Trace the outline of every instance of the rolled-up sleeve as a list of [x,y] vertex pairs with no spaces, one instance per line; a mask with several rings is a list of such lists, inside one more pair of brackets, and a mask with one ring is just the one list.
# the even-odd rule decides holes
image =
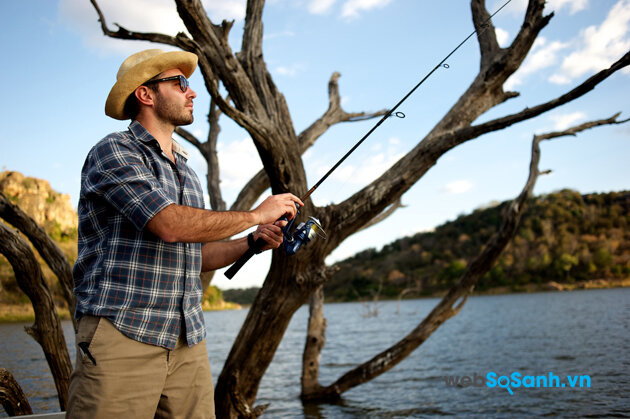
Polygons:
[[106,138],[95,146],[90,152],[86,161],[84,169],[85,178],[84,193],[96,195],[107,202],[128,219],[138,230],[142,230],[155,215],[167,206],[175,203],[169,196],[142,158],[140,153],[133,149],[133,145],[129,143],[116,138]]

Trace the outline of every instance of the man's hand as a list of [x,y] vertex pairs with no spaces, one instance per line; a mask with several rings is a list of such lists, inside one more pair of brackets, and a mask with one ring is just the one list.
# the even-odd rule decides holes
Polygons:
[[285,221],[276,221],[275,223],[271,224],[262,225],[258,226],[257,230],[253,233],[254,240],[261,238],[265,240],[266,244],[261,250],[265,250],[274,249],[278,248],[283,242],[283,235],[282,228],[288,223]]
[[284,194],[272,195],[268,197],[256,208],[252,211],[258,219],[258,224],[263,225],[268,225],[273,223],[286,214],[288,221],[294,218],[297,212],[296,203],[303,207],[304,204],[300,199],[291,193],[286,193]]

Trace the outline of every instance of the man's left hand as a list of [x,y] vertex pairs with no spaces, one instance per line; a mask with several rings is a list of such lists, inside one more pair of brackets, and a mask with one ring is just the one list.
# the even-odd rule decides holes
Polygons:
[[277,221],[272,224],[259,225],[254,233],[254,240],[261,238],[266,241],[266,245],[261,250],[277,249],[283,242],[283,235],[282,228],[288,223],[285,221]]

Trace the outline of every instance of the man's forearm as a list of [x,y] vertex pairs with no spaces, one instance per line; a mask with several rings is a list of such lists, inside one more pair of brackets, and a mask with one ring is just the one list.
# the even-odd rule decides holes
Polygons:
[[172,204],[165,208],[152,218],[146,226],[149,230],[167,242],[176,242],[203,243],[221,240],[243,231],[259,223],[254,213],[247,211],[213,211]]
[[232,264],[248,249],[247,237],[234,240],[207,243],[202,246],[202,272],[214,270],[222,268]]

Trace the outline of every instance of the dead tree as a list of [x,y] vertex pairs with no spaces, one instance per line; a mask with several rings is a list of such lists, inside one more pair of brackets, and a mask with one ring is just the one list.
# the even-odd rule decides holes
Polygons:
[[[503,84],[521,65],[541,30],[548,24],[553,15],[543,15],[544,0],[530,0],[519,32],[510,46],[500,48],[493,25],[478,33],[481,59],[479,71],[471,84],[450,110],[416,146],[376,180],[341,203],[318,207],[308,200],[302,214],[318,217],[327,228],[328,240],[315,243],[294,256],[288,257],[280,251],[274,251],[269,273],[251,308],[226,361],[216,386],[216,410],[219,417],[255,416],[254,403],[260,382],[275,353],[293,314],[330,275],[324,259],[347,238],[357,232],[394,203],[430,169],[444,153],[465,142],[538,116],[583,96],[612,74],[630,64],[630,53],[559,97],[512,114],[476,125],[472,124],[481,114],[519,94],[503,90]],[[227,39],[233,23],[214,24],[206,14],[201,0],[175,0],[177,11],[190,35],[180,33],[174,36],[157,33],[140,33],[121,27],[111,31],[95,0],[90,0],[97,11],[104,35],[119,39],[146,40],[172,46],[194,53],[199,57],[199,68],[209,94],[220,111],[249,132],[265,169],[246,185],[231,209],[248,209],[268,184],[273,193],[291,192],[301,197],[308,189],[301,153],[333,124],[350,117],[344,111],[330,109],[302,133],[296,133],[284,96],[277,88],[263,58],[262,42],[263,26],[262,22],[263,0],[248,0],[240,53],[234,53]],[[471,0],[472,21],[477,29],[486,26],[489,16],[483,0]],[[333,74],[329,84],[336,90],[338,75]],[[224,98],[219,91],[221,84],[229,96]]]
[[14,231],[0,222],[0,251],[9,261],[13,268],[17,282],[22,291],[29,297],[35,311],[35,323],[31,326],[26,328],[26,332],[38,342],[43,350],[54,380],[61,410],[65,410],[68,398],[68,389],[72,367],[60,320],[50,291],[44,279],[40,266],[27,242]]
[[[460,279],[448,292],[424,320],[407,335],[395,344],[375,356],[371,359],[352,369],[328,386],[322,386],[316,381],[323,344],[326,321],[323,317],[323,309],[310,310],[308,337],[306,341],[303,360],[304,364],[303,371],[308,367],[309,374],[302,374],[302,399],[310,401],[330,401],[339,399],[342,393],[361,384],[367,382],[389,370],[402,361],[425,341],[441,325],[460,311],[477,283],[492,267],[515,233],[528,199],[531,195],[537,178],[541,173],[538,168],[540,157],[540,142],[564,136],[574,135],[587,129],[599,126],[624,123],[629,120],[617,121],[618,113],[609,119],[588,122],[562,131],[533,136],[529,175],[525,185],[518,197],[506,208],[500,228],[488,241],[479,255],[470,261]],[[313,307],[323,307],[323,292],[314,294],[310,302]],[[315,327],[319,335],[310,330],[311,324]]]

